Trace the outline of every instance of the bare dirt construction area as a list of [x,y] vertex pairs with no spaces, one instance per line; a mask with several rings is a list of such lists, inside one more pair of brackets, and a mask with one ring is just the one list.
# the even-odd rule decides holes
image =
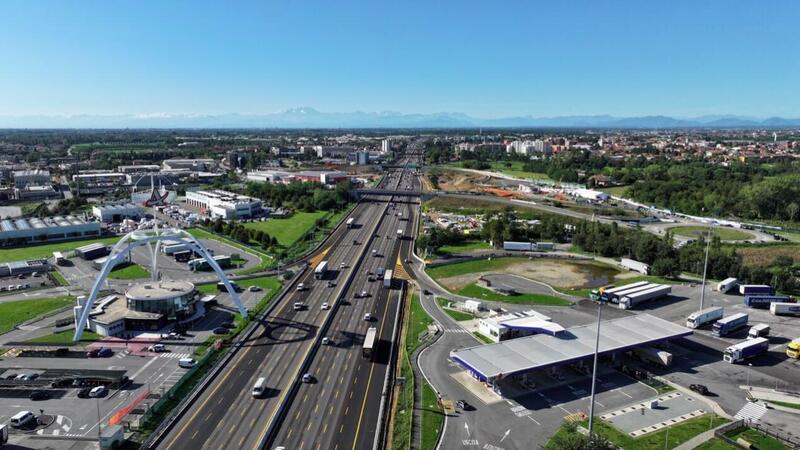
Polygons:
[[[447,192],[455,192],[478,191],[478,185],[485,185],[489,183],[490,177],[463,172],[443,170],[437,170],[423,176],[423,183],[426,190],[433,191],[437,190]],[[431,177],[435,177],[436,181],[435,186]],[[438,185],[438,189],[434,188]]]
[[556,288],[588,288],[602,286],[612,282],[620,272],[615,269],[598,264],[591,261],[580,261],[556,259],[535,258],[531,260],[518,260],[501,268],[493,268],[487,267],[487,270],[442,278],[437,281],[451,290],[457,290],[477,281],[483,275],[495,273],[502,273],[518,275],[536,281],[542,282]]

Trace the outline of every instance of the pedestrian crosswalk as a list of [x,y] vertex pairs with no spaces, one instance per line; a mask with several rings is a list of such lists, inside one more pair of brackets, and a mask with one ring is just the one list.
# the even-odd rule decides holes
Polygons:
[[470,331],[463,328],[453,328],[451,329],[445,329],[445,332],[450,333],[461,333],[468,334],[472,333]]
[[116,358],[117,358],[121,359],[127,356],[131,352],[128,350],[123,350],[125,351],[118,352],[113,356]]
[[163,353],[159,354],[160,359],[161,358],[167,358],[178,359],[191,357],[191,353],[182,353],[166,352],[168,353]]
[[749,402],[743,406],[735,416],[736,419],[741,419],[754,422],[760,420],[763,415],[767,412],[767,408],[763,403],[759,402],[755,403]]

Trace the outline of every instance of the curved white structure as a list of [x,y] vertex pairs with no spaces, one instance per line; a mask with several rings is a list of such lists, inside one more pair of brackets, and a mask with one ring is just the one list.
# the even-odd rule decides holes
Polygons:
[[231,285],[226,275],[204,246],[193,236],[184,230],[174,229],[158,229],[154,230],[137,230],[126,235],[113,247],[94,284],[90,294],[81,311],[81,315],[77,324],[73,341],[79,341],[85,328],[90,312],[100,290],[112,269],[119,263],[125,260],[134,248],[147,245],[150,251],[152,264],[151,273],[154,281],[158,280],[157,257],[162,242],[166,242],[184,244],[203,257],[217,274],[229,293],[242,316],[246,316],[248,312],[242,303],[237,293]]

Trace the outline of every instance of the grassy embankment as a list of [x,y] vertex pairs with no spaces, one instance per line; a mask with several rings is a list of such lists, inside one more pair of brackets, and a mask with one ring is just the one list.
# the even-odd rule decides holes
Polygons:
[[54,311],[65,308],[74,304],[75,300],[73,296],[62,296],[58,297],[33,299],[4,302],[0,303],[0,334],[10,331],[20,324]]
[[44,244],[34,244],[16,248],[8,248],[0,249],[0,263],[14,261],[51,258],[53,253],[57,251],[62,252],[68,252],[82,246],[97,242],[110,245],[116,243],[121,237],[108,237],[104,238],[94,238],[63,242]]
[[[747,240],[755,238],[752,234],[747,231],[724,227],[714,227],[711,231],[711,233],[718,236],[722,240],[728,241]],[[709,231],[709,227],[703,226],[677,226],[669,228],[675,235],[697,239],[708,236]]]

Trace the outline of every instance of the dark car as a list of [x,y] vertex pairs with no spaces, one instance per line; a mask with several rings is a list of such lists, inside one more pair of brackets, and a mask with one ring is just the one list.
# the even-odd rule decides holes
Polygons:
[[430,295],[432,294],[430,290],[424,289],[423,291],[424,295]]
[[105,358],[113,356],[114,352],[110,349],[108,348],[101,348],[97,354],[98,357],[101,357]]
[[233,322],[227,321],[229,322],[224,322],[219,326],[223,328],[231,329],[235,328],[235,324]]
[[67,348],[57,348],[54,353],[55,353],[55,356],[65,356],[69,354],[70,350]]
[[91,390],[91,388],[83,388],[78,391],[77,396],[79,398],[89,398],[89,393]]
[[86,356],[90,358],[98,357],[98,355],[101,349],[98,349],[97,348],[87,351]]
[[706,395],[709,393],[708,389],[705,385],[699,384],[691,384],[690,387],[691,390],[698,393],[702,395]]
[[213,334],[220,335],[226,335],[230,332],[228,328],[222,327],[218,327],[212,330]]
[[472,405],[471,405],[465,400],[459,400],[457,403],[458,408],[464,411],[471,411],[475,409]]
[[51,398],[50,394],[46,391],[35,391],[31,393],[30,392],[29,398],[30,400],[37,401],[42,400],[46,400]]

